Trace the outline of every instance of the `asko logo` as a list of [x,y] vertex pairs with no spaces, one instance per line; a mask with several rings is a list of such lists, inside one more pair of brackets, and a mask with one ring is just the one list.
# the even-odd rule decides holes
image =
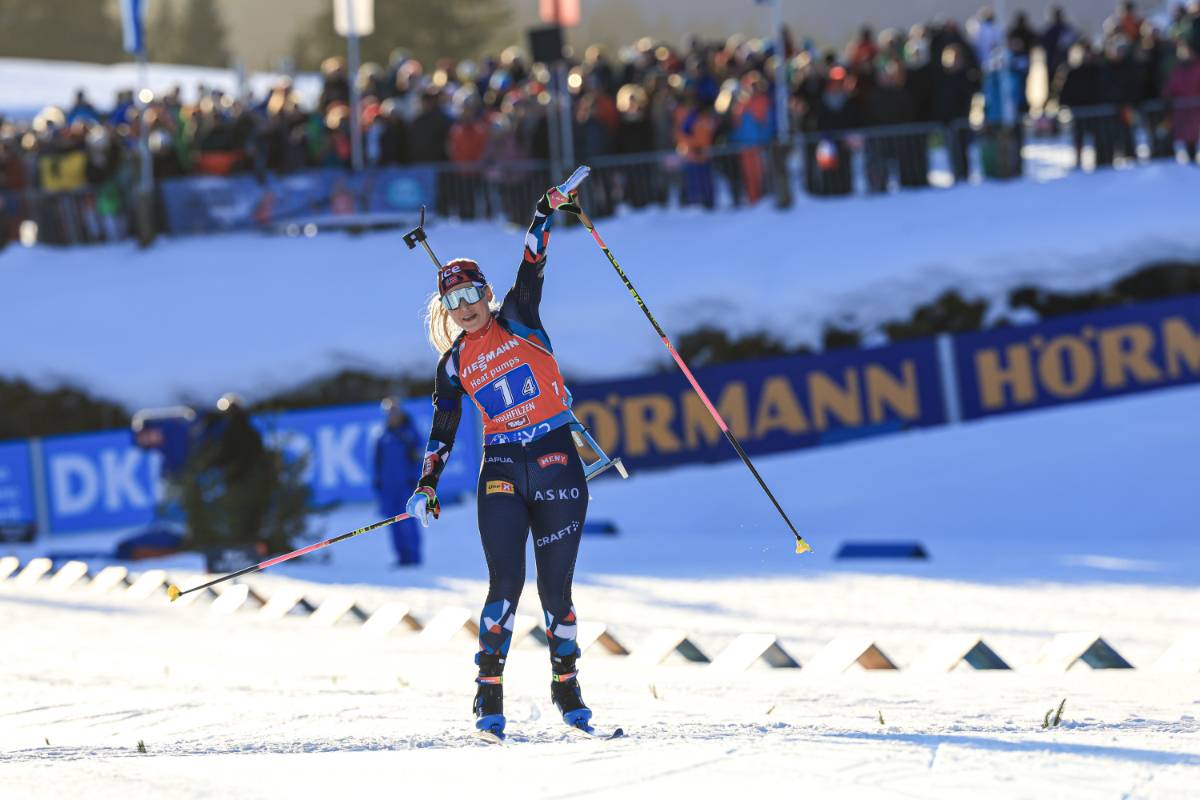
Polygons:
[[544,469],[552,465],[565,465],[569,462],[566,454],[561,452],[554,452],[542,456],[537,459],[539,466]]

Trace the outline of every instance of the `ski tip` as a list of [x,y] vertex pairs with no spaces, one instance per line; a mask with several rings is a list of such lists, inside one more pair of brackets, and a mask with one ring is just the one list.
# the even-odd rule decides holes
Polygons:
[[179,598],[182,593],[178,586],[174,584],[170,584],[167,588],[167,594],[171,602],[173,602]]
[[795,553],[798,554],[802,554],[812,552],[812,548],[806,541],[801,538],[797,538]]
[[618,727],[612,733],[608,738],[612,739],[621,738],[625,736],[623,729]]

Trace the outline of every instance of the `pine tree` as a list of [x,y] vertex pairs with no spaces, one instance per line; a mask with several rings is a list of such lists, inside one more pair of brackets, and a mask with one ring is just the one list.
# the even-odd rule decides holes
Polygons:
[[109,4],[100,0],[36,0],[36,2],[0,2],[0,54],[7,58],[26,58],[75,61],[97,63],[113,63],[127,58],[123,51],[120,19],[109,14]]
[[[387,64],[394,49],[401,48],[426,65],[431,66],[440,58],[463,59],[478,58],[485,54],[486,46],[497,39],[497,32],[505,30],[510,20],[510,10],[505,0],[391,0],[375,4],[375,32],[360,39],[361,61]],[[313,20],[309,27],[296,37],[293,47],[293,55],[299,69],[316,69],[325,57],[345,55],[346,40],[335,32],[333,25],[333,12],[331,8]]]
[[232,64],[226,40],[227,31],[218,6],[214,0],[187,0],[187,4],[174,36],[173,63],[226,68]]

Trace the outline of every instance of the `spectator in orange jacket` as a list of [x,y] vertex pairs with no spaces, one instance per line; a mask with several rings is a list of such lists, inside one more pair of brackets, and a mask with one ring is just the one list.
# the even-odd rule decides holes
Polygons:
[[487,150],[491,127],[483,112],[478,99],[472,98],[465,103],[460,117],[449,127],[448,148],[450,159],[456,166],[452,179],[449,206],[452,213],[456,209],[461,219],[473,219],[480,213],[489,216],[489,205],[482,179],[481,163]]

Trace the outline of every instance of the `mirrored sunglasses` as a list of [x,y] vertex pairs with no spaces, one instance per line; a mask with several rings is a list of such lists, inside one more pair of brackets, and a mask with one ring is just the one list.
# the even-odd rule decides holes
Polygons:
[[447,310],[454,310],[463,302],[470,304],[476,303],[484,297],[484,290],[480,287],[472,284],[455,289],[447,293],[440,298],[443,305]]

